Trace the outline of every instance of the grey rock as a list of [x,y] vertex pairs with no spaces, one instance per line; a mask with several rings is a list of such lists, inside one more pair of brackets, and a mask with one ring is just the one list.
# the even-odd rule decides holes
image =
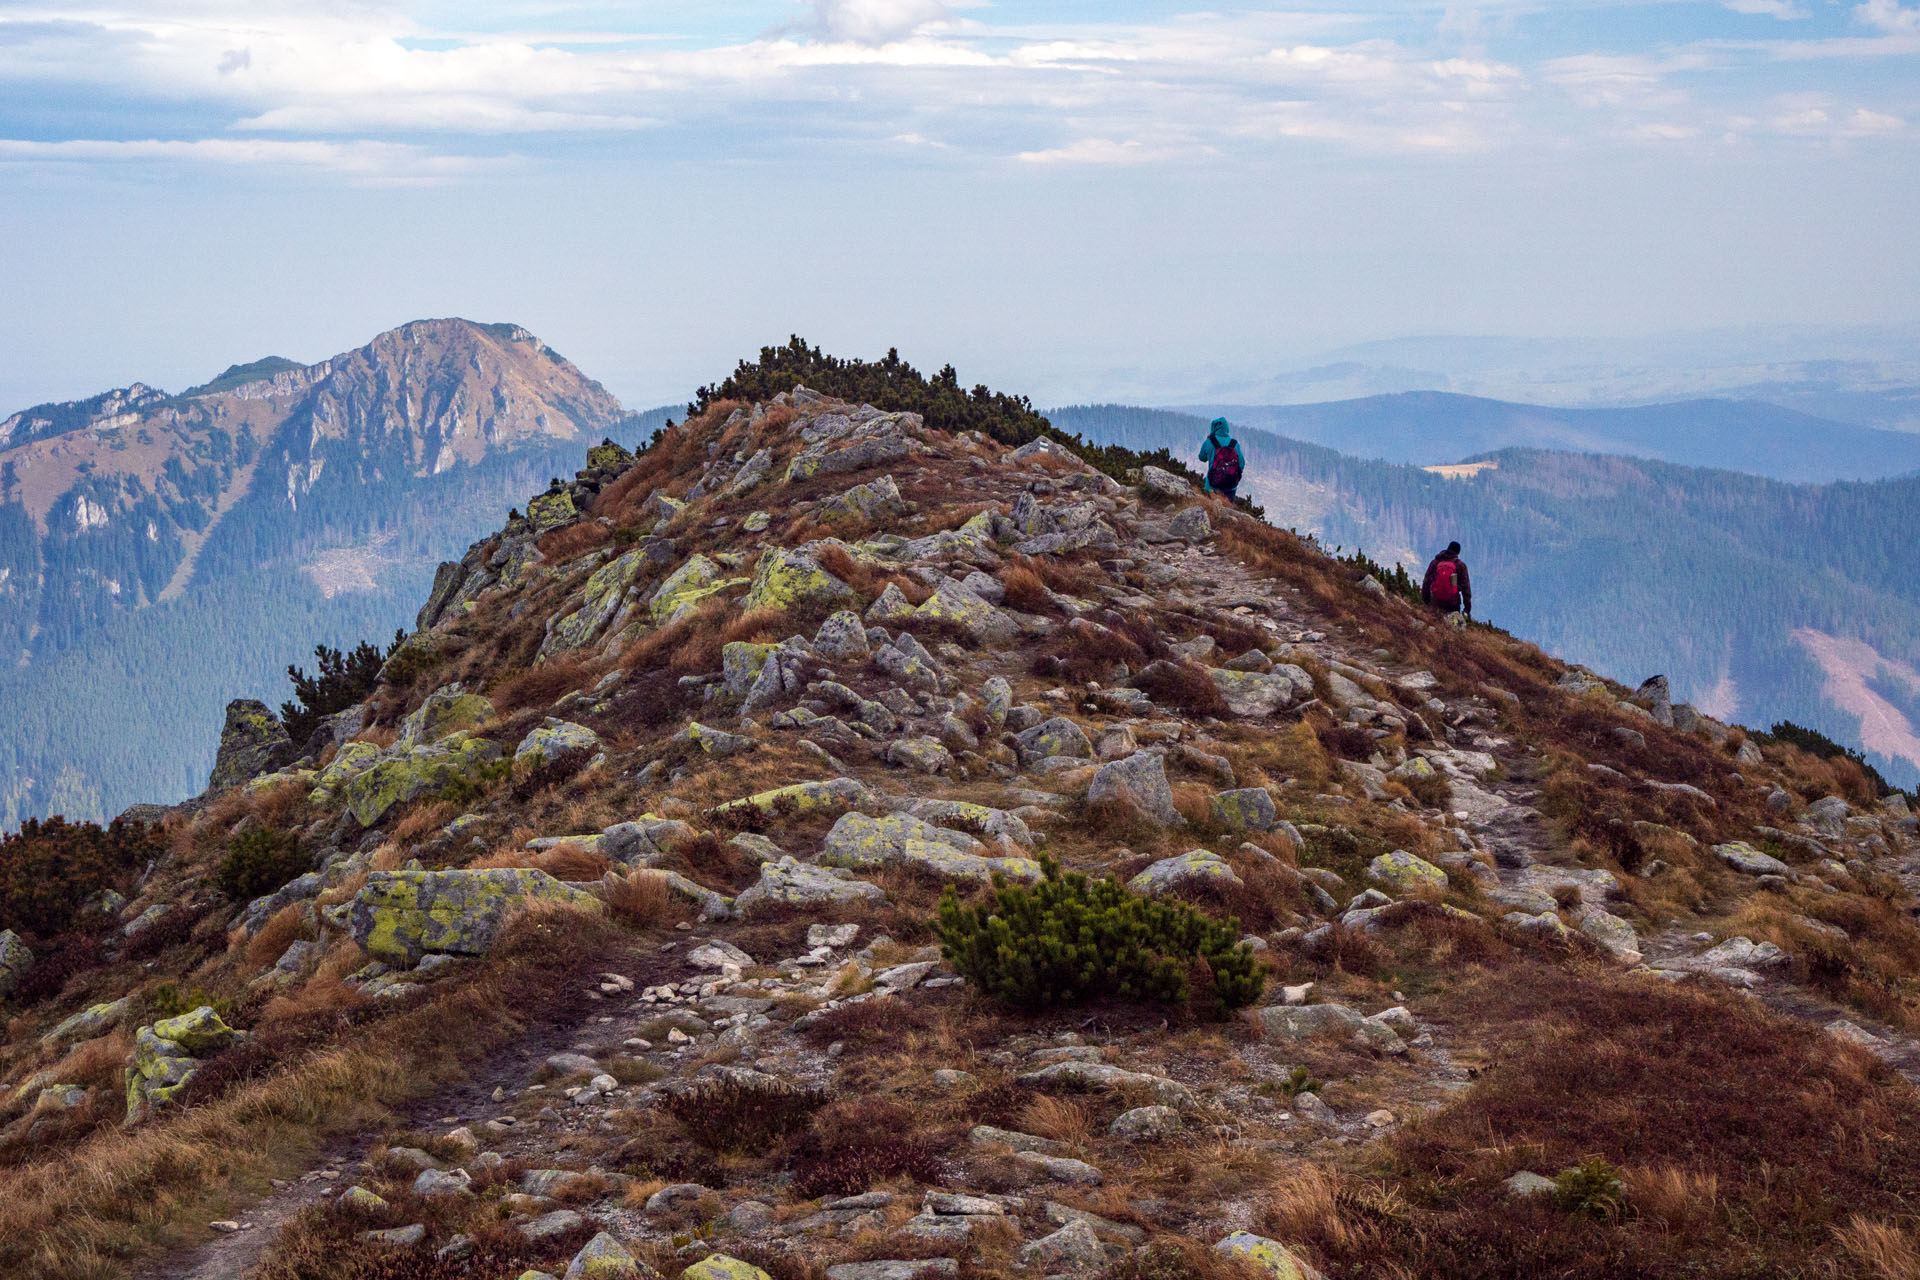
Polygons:
[[1366,1019],[1350,1008],[1337,1004],[1275,1006],[1255,1011],[1255,1019],[1268,1039],[1278,1041],[1297,1041],[1324,1035],[1343,1037],[1379,1052],[1397,1054],[1406,1052],[1406,1045],[1391,1027]]
[[519,1225],[518,1230],[522,1237],[534,1243],[570,1233],[586,1224],[582,1215],[572,1210],[560,1209],[539,1216]]
[[1092,1227],[1088,1223],[1075,1221],[1022,1248],[1019,1255],[1021,1265],[1038,1268],[1045,1275],[1088,1273],[1102,1269],[1108,1264],[1105,1252]]
[[1162,1104],[1129,1109],[1115,1119],[1109,1127],[1109,1136],[1132,1141],[1154,1141],[1177,1134],[1184,1126],[1180,1113],[1175,1109]]
[[1517,1198],[1529,1198],[1540,1195],[1550,1195],[1555,1191],[1556,1185],[1553,1180],[1529,1171],[1521,1171],[1512,1175],[1504,1181],[1503,1185],[1509,1194]]
[[958,1274],[958,1263],[950,1257],[912,1260],[881,1260],[829,1265],[826,1270],[827,1280],[952,1280]]
[[1031,1151],[1014,1153],[1014,1161],[1054,1181],[1076,1186],[1093,1186],[1103,1183],[1102,1172],[1093,1166],[1077,1159]]
[[1170,783],[1165,772],[1164,753],[1156,749],[1138,750],[1126,758],[1103,764],[1092,778],[1087,794],[1088,804],[1119,804],[1164,827],[1182,827],[1187,824],[1175,806]]
[[1060,1083],[1082,1088],[1122,1088],[1137,1089],[1165,1105],[1189,1109],[1195,1105],[1194,1095],[1188,1087],[1174,1080],[1146,1073],[1127,1070],[1110,1064],[1076,1061],[1062,1061],[1020,1076],[1022,1083]]
[[413,1224],[408,1226],[368,1231],[361,1233],[361,1239],[374,1243],[397,1247],[411,1247],[420,1243],[426,1238],[426,1227],[422,1224]]
[[1726,865],[1740,873],[1753,876],[1770,875],[1792,876],[1792,871],[1785,863],[1774,857],[1758,850],[1744,842],[1737,841],[1712,846],[1712,852]]

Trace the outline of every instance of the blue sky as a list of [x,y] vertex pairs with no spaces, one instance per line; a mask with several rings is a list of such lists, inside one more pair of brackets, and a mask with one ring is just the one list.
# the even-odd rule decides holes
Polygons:
[[1702,0],[1696,3],[1322,3],[1208,10],[1139,1],[852,0],[482,4],[253,0],[0,0],[0,411],[141,379],[176,388],[267,352],[317,360],[411,317],[450,314],[525,323],[634,405],[677,399],[757,346],[796,331],[846,354],[884,350],[1050,399],[1147,390],[1196,366],[1253,371],[1353,342],[1410,334],[1629,335],[1730,326],[1903,324],[1920,318],[1920,7],[1898,0]]

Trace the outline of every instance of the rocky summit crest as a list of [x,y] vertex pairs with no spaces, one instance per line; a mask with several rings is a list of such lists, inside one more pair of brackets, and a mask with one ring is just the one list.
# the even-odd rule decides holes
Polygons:
[[1752,737],[1670,701],[1660,680],[1627,691],[1486,627],[1449,628],[1367,570],[1196,490],[1184,475],[994,416],[952,431],[894,367],[880,406],[797,386],[745,402],[714,395],[637,455],[608,444],[438,574],[411,637],[303,742],[257,703],[230,710],[213,791],[115,830],[152,848],[107,848],[65,923],[0,935],[0,972],[12,993],[0,1191],[27,1229],[0,1245],[10,1266],[70,1276],[109,1241],[152,1241],[155,1202],[189,1220],[228,1179],[283,1184],[166,1274],[295,1276],[691,1276],[698,1280],[1098,1274],[1114,1277],[1794,1274],[1916,1256],[1905,1223],[1920,1161],[1895,1135],[1919,1116],[1912,816],[1854,765]]

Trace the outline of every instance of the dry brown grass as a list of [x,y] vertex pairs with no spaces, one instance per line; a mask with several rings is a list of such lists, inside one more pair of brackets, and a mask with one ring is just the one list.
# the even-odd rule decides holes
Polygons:
[[523,710],[546,708],[566,694],[585,687],[599,675],[594,657],[585,652],[577,650],[560,654],[540,665],[508,674],[488,688],[487,695],[494,703],[503,719]]
[[426,836],[435,832],[460,815],[461,809],[449,801],[431,801],[412,806],[401,819],[390,828],[390,838],[401,845],[410,847]]
[[612,915],[624,924],[641,929],[651,929],[691,915],[691,906],[683,904],[677,911],[675,898],[668,886],[666,873],[657,870],[639,869],[626,872],[608,871],[602,881],[602,890]]
[[1662,1164],[1649,1168],[1629,1170],[1625,1179],[1630,1199],[1639,1214],[1672,1233],[1688,1234],[1710,1228],[1720,1208],[1719,1177],[1711,1172],[1701,1172],[1670,1164]]
[[612,538],[614,525],[597,519],[588,519],[550,531],[539,538],[535,545],[544,559],[553,564],[563,564],[607,544]]
[[[151,1248],[196,1236],[208,1219],[225,1215],[239,1187],[297,1172],[328,1137],[354,1131],[386,1115],[389,1107],[454,1077],[479,1054],[524,1031],[528,1016],[567,1017],[582,1000],[580,973],[609,965],[622,944],[613,926],[592,916],[533,910],[509,926],[494,964],[471,980],[446,984],[428,1000],[341,1036],[323,1050],[274,1061],[265,1042],[251,1048],[264,1072],[198,1107],[163,1117],[130,1133],[105,1132],[52,1160],[0,1172],[0,1202],[7,1206],[10,1231],[0,1236],[0,1265],[10,1274],[57,1280],[91,1280],[122,1272],[126,1259]],[[217,1075],[240,1050],[230,1050],[202,1071]]]
[[1843,1254],[1860,1268],[1859,1274],[1872,1280],[1920,1280],[1920,1247],[1907,1230],[1884,1222],[1877,1222],[1860,1215],[1853,1215],[1844,1226],[1834,1229],[1834,1239]]
[[1074,1145],[1082,1144],[1090,1137],[1091,1121],[1086,1108],[1074,1101],[1050,1095],[1041,1095],[1030,1101],[1020,1114],[1020,1127],[1022,1131]]
[[1010,607],[1031,613],[1045,613],[1051,610],[1052,602],[1042,577],[1029,565],[1016,563],[1007,567],[1000,576],[1005,590],[1004,603]]
[[600,879],[613,866],[609,859],[580,843],[568,842],[537,851],[518,847],[504,847],[496,849],[468,864],[473,869],[524,867],[542,871],[562,881],[583,882]]
[[311,937],[312,931],[305,919],[302,904],[290,904],[271,916],[245,944],[245,959],[251,967],[257,969],[275,962],[293,941]]

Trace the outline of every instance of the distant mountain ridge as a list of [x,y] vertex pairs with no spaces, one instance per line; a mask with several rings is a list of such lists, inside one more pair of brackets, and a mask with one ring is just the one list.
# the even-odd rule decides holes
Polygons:
[[[1465,542],[1480,614],[1562,656],[1632,684],[1656,672],[1669,675],[1676,694],[1719,716],[1761,726],[1787,718],[1864,749],[1889,779],[1911,787],[1920,776],[1920,597],[1920,476],[1809,486],[1738,473],[1615,456],[1510,448],[1467,456],[1494,463],[1470,478],[1448,478],[1405,463],[1383,463],[1241,425],[1248,456],[1247,491],[1273,522],[1417,571],[1450,538]],[[1193,451],[1206,420],[1164,410],[1095,406],[1051,410],[1054,424],[1097,441]]]
[[[140,384],[70,403],[35,406],[0,421],[0,701],[11,712],[0,726],[0,827],[39,812],[97,817],[137,797],[186,794],[211,762],[158,748],[145,762],[113,748],[99,728],[72,723],[81,710],[110,722],[127,699],[158,700],[152,719],[161,732],[183,728],[170,717],[203,711],[213,683],[273,693],[286,662],[306,657],[314,644],[392,633],[438,563],[558,473],[570,473],[583,446],[612,435],[631,443],[665,415],[633,416],[596,382],[520,326],[435,318],[402,325],[353,350],[307,366],[278,356],[239,365],[177,396]],[[198,691],[153,687],[162,672]]]
[[1441,391],[1410,391],[1316,404],[1184,406],[1177,410],[1202,418],[1225,415],[1236,424],[1334,448],[1353,456],[1418,465],[1449,463],[1494,450],[1513,447],[1618,454],[1699,467],[1714,467],[1804,483],[1880,478],[1920,471],[1920,434],[1850,425],[1761,401],[1708,399],[1622,408],[1560,408],[1487,399]]

